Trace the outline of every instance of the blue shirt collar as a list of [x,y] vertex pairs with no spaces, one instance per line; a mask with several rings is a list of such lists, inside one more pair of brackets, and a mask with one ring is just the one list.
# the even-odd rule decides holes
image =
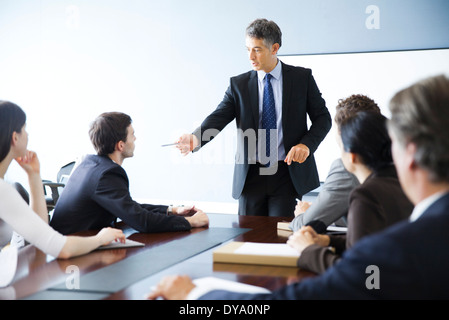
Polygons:
[[[276,66],[270,73],[274,79],[279,80],[281,76],[282,72],[282,64],[280,60],[279,59]],[[262,70],[258,70],[260,71],[257,71],[258,77],[260,81],[264,81],[263,80],[266,74],[266,72]]]

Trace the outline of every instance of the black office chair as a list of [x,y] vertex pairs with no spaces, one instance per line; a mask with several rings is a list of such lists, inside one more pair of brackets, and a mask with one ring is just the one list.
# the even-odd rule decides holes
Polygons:
[[[11,239],[10,244],[13,244],[19,248],[28,244],[30,244],[23,237],[14,231],[13,232]],[[17,182],[13,183],[13,185],[14,189],[15,188],[25,201],[28,205],[30,202],[29,195],[28,191],[24,188],[22,184],[21,184]]]
[[19,193],[26,202],[28,205],[30,201],[29,197],[29,194],[27,190],[21,184],[17,182],[16,181],[13,185],[14,187]]
[[[48,212],[51,212],[54,208],[65,185],[70,175],[73,170],[75,165],[75,160],[61,167],[62,168],[58,171],[56,182],[48,180],[43,180],[44,190]],[[49,188],[51,192],[47,195],[47,188]]]

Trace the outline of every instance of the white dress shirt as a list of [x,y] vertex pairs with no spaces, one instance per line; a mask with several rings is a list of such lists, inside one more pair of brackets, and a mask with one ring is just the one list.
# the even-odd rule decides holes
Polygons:
[[417,204],[416,205],[409,218],[409,221],[412,222],[416,221],[430,206],[447,193],[446,191],[442,191],[444,192],[439,192],[432,195],[426,198]]

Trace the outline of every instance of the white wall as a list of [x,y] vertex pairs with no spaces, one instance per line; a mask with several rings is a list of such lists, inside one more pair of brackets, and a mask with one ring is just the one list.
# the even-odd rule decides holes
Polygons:
[[[335,107],[340,99],[346,98],[352,94],[364,94],[376,101],[386,117],[390,116],[388,105],[389,101],[396,92],[426,77],[444,73],[449,76],[449,48],[440,50],[427,50],[409,51],[322,55],[290,56],[281,57],[282,61],[293,65],[311,68],[315,79],[325,100],[332,117],[335,115]],[[320,180],[324,180],[333,160],[341,155],[335,140],[335,125],[330,132],[320,146],[315,154],[319,172]]]
[[[262,17],[275,20],[283,31],[284,43],[279,53],[324,52],[388,49],[382,45],[393,42],[409,46],[426,44],[433,46],[447,45],[446,1],[408,0],[394,1],[377,0],[368,2],[356,0],[289,1],[281,0],[273,7],[268,0],[227,1],[209,0],[94,0],[0,0],[0,99],[10,100],[21,106],[28,115],[29,148],[38,152],[42,166],[41,171],[43,179],[54,179],[59,167],[81,155],[94,152],[87,134],[89,125],[96,116],[105,111],[122,111],[131,115],[137,138],[135,157],[125,161],[124,166],[129,176],[132,196],[143,199],[184,200],[236,203],[231,194],[235,144],[235,126],[232,122],[215,140],[198,153],[183,158],[172,148],[160,148],[161,144],[175,141],[181,133],[192,131],[220,103],[231,77],[250,69],[244,42],[244,30],[250,21]],[[280,57],[286,62],[311,68],[332,114],[337,100],[355,92],[368,94],[384,107],[392,92],[424,76],[448,71],[448,50],[443,50],[379,53]],[[331,160],[338,156],[331,132],[316,153],[320,177],[324,181]],[[365,25],[371,14],[366,12],[366,6],[376,4],[380,9],[380,29],[369,29]],[[18,167],[12,166],[6,178],[26,183],[26,178]],[[416,31],[408,38],[404,30]]]

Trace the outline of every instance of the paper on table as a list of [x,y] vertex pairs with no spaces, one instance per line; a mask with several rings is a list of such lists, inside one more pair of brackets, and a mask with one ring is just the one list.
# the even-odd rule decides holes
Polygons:
[[332,225],[327,227],[327,231],[342,232],[347,232],[347,227],[343,227],[333,226]]
[[144,246],[144,243],[139,242],[128,239],[126,239],[125,243],[117,242],[112,242],[109,244],[102,246],[100,246],[97,250],[113,249],[126,248],[131,247],[135,247]]
[[18,248],[9,246],[0,252],[0,288],[8,286],[14,278],[16,272],[18,256]]
[[[347,232],[347,227],[341,227],[333,225],[329,225],[326,231],[331,232]],[[277,227],[277,229],[284,230],[292,232],[294,231],[288,226],[291,225],[287,222],[278,222]]]
[[[187,297],[187,299],[192,300],[197,299],[206,293],[215,290],[223,290],[235,292],[239,292],[252,294],[263,293],[270,293],[270,290],[265,288],[247,284],[242,283],[230,280],[221,279],[216,277],[205,277],[192,280],[196,287]],[[156,286],[152,286],[150,290],[155,292]],[[158,299],[159,300],[163,299],[160,296]],[[147,299],[147,296],[144,297]]]
[[260,243],[246,242],[239,247],[239,248],[235,250],[234,254],[255,255],[263,255],[284,256],[295,256],[299,257],[299,253],[294,249],[285,243]]
[[16,247],[17,249],[21,248],[25,246],[25,239],[19,234],[14,231],[13,232],[10,242],[10,246],[12,247]]
[[197,279],[193,280],[193,282],[196,286],[204,288],[206,290],[224,290],[236,292],[255,293],[271,293],[268,289],[261,287],[256,286],[242,283],[234,281],[222,279],[215,277],[204,277]]
[[277,230],[278,229],[290,231],[291,231],[293,230],[289,227],[290,223],[286,222],[278,222],[277,226]]

